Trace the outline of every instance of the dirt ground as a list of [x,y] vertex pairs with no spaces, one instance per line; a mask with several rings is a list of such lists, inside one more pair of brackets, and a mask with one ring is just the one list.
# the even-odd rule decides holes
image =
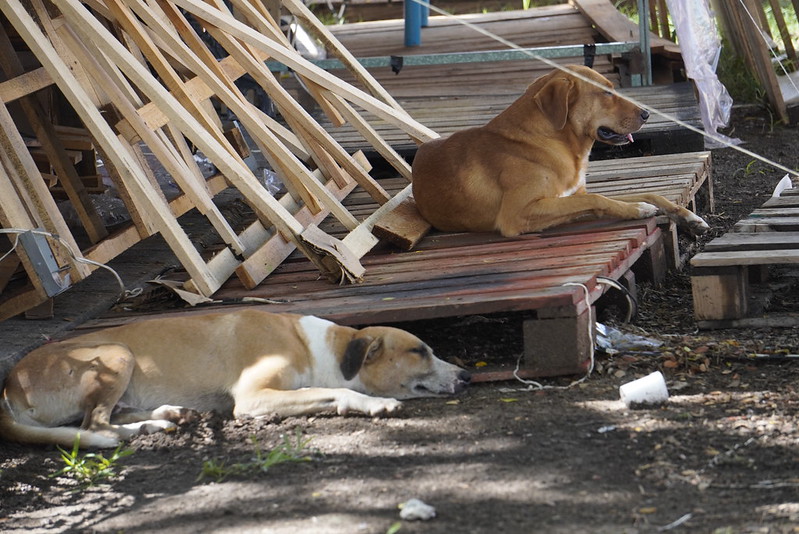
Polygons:
[[[795,356],[799,351],[799,328],[698,331],[692,317],[689,274],[685,271],[671,275],[662,287],[639,287],[640,311],[633,325],[621,325],[610,315],[608,325],[664,342],[660,348],[643,352],[596,353],[596,371],[581,384],[563,390],[576,376],[543,381],[544,390],[515,381],[474,385],[457,398],[408,401],[399,417],[383,418],[319,416],[270,420],[233,420],[226,415],[209,413],[171,433],[137,437],[128,446],[135,452],[114,462],[114,476],[89,487],[55,474],[66,466],[55,449],[0,443],[0,532],[117,532],[412,533],[643,533],[668,531],[714,533],[799,533],[799,370]],[[407,324],[432,345],[439,355],[472,368],[480,362],[515,361],[521,348],[511,316]],[[743,154],[726,149],[713,151],[716,214],[706,214],[714,237],[766,200],[782,173]],[[767,114],[756,108],[737,109],[728,133],[746,141],[745,147],[791,168],[799,168],[796,127],[773,126]],[[619,385],[658,369],[664,373],[672,397],[665,405],[630,411],[619,399]],[[782,286],[772,304],[779,313],[799,312],[796,272],[774,271]],[[435,517],[425,520],[401,520],[399,505],[415,498],[435,508]]]

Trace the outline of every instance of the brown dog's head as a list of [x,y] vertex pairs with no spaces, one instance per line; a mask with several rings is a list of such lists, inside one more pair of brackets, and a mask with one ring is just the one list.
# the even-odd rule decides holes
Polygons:
[[632,142],[632,133],[640,129],[649,117],[649,113],[627,100],[611,92],[613,85],[607,78],[587,67],[574,65],[565,67],[570,71],[597,83],[599,86],[588,83],[564,71],[556,70],[536,80],[528,90],[534,94],[534,100],[540,110],[556,130],[563,130],[568,123],[577,135],[581,135],[607,144],[620,145]]
[[368,327],[359,331],[348,344],[341,365],[341,370],[346,380],[351,380],[357,376],[364,387],[365,393],[401,399],[450,395],[463,391],[471,380],[470,373],[456,366],[445,362],[435,356],[431,348],[415,336],[403,330],[389,327]]

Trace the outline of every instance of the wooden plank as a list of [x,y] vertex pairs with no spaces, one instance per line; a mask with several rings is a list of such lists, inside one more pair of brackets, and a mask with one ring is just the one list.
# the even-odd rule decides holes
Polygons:
[[[331,177],[336,179],[337,170],[333,158],[344,170],[381,203],[387,202],[388,197],[380,185],[376,182],[359,166],[352,161],[348,155],[322,127],[288,93],[273,77],[263,63],[255,60],[257,53],[251,49],[246,50],[236,42],[223,34],[210,29],[209,31],[225,46],[229,53],[237,57],[240,62],[247,65],[250,73],[267,91],[283,111],[282,115],[295,132],[302,133],[307,139],[306,146],[312,154],[317,164]],[[318,92],[324,97],[326,93],[323,89]],[[265,21],[261,21],[263,26],[269,24]],[[339,180],[340,187],[345,184]]]
[[759,250],[757,251],[735,251],[713,252],[705,252],[695,255],[691,260],[691,265],[695,267],[712,267],[736,265],[742,266],[749,265],[795,264],[799,262],[799,250]]
[[[8,177],[16,186],[17,192],[25,191],[26,208],[30,211],[35,225],[55,235],[61,236],[67,246],[76,252],[80,250],[38,170],[5,104],[0,103],[0,160],[5,168]],[[77,262],[64,247],[55,247],[53,254],[60,266],[68,267],[73,282],[79,281],[87,276],[91,271],[87,265]],[[22,226],[27,229],[32,227]]]
[[[159,208],[160,200],[152,191],[136,163],[112,131],[92,100],[64,63],[60,61],[58,54],[22,5],[16,0],[0,3],[0,8],[9,19],[42,64],[48,71],[67,98],[80,115],[103,151],[104,159],[110,162],[139,197],[148,217],[156,221],[159,230],[181,260],[186,268],[203,281],[203,288],[211,294],[211,288],[221,283],[210,278],[204,268],[204,263],[192,244],[171,215],[167,216]],[[85,22],[96,19],[81,16],[82,6],[66,1],[59,6],[62,12],[70,12],[83,34],[92,33],[94,37],[103,35],[107,41],[114,41],[102,27],[91,27]]]
[[[399,101],[414,119],[444,136],[469,127],[482,126],[509,106],[533,79],[526,77],[519,86],[506,94],[495,94],[498,88],[506,88],[506,72],[500,70],[494,78],[476,71],[471,74],[473,79],[478,81],[475,94],[448,94],[448,79],[440,73],[430,73],[428,82],[436,95],[430,96],[426,94],[399,96]],[[671,115],[698,128],[702,128],[701,115],[692,84],[683,83],[660,86],[620,89],[620,93]],[[651,118],[635,136],[636,143],[625,147],[623,151],[634,151],[643,145],[657,155],[688,152],[704,152],[704,140],[701,134],[690,132],[654,114]],[[417,147],[402,130],[365,112],[360,112],[362,116],[382,138],[396,150],[413,152]],[[363,137],[351,124],[336,128],[322,117],[318,117],[319,121],[343,147],[350,151],[372,149],[364,141]],[[598,143],[593,148],[594,160],[606,153],[620,153],[619,147],[605,147]],[[413,92],[420,86],[414,81],[403,82],[406,86],[403,91]]]
[[[746,11],[755,14],[760,3],[756,0],[738,0],[741,2],[719,2],[718,9],[726,23],[727,28],[733,40],[741,49],[746,62],[752,72],[757,76],[767,95],[768,99],[780,120],[788,123],[789,119],[786,105],[779,87],[778,81],[771,62],[770,54],[760,32],[761,27],[753,27],[753,23]],[[768,30],[768,24],[764,26]]]
[[782,231],[799,231],[799,217],[763,217],[759,218],[744,219],[735,224],[734,231],[739,232],[759,232]]
[[[16,249],[16,261],[6,261],[16,269],[17,265],[21,264],[28,276],[29,284],[21,291],[9,291],[4,286],[0,292],[0,321],[14,316],[45,301],[49,298],[23,246]],[[32,229],[37,226],[20,200],[14,188],[11,178],[7,173],[4,167],[0,164],[0,198],[4,199],[0,204],[0,227],[8,229]],[[10,235],[12,244],[15,239]]]
[[[577,7],[584,16],[597,28],[599,32],[611,42],[618,41],[622,42],[633,41],[639,41],[639,26],[617,10],[614,4],[609,0],[569,0],[569,3]],[[665,54],[672,57],[681,57],[679,45],[650,32],[650,42],[653,52]]]
[[304,27],[308,29],[330,50],[340,59],[360,82],[375,96],[396,109],[401,113],[405,113],[404,109],[392,97],[357,60],[353,54],[337,40],[333,33],[325,26],[318,19],[303,3],[296,0],[284,0],[281,4],[296,17]]
[[731,267],[721,271],[717,270],[711,274],[701,273],[694,273],[691,278],[695,318],[700,321],[742,318],[748,313],[749,288],[747,271],[745,267]]
[[728,233],[712,240],[704,246],[703,252],[720,252],[740,250],[751,251],[782,249],[795,249],[799,248],[799,233],[795,232],[766,232],[764,233]]
[[412,197],[408,197],[393,210],[375,223],[373,233],[379,238],[388,240],[403,250],[412,250],[424,236],[433,228],[420,214]]
[[52,80],[46,70],[40,67],[31,71],[20,74],[12,78],[0,82],[0,101],[7,103],[12,102],[22,97],[27,96],[52,85]]

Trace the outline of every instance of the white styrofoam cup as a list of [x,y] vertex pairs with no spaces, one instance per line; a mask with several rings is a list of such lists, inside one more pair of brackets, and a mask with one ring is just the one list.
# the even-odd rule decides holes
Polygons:
[[621,399],[628,408],[633,405],[652,404],[658,404],[666,402],[670,396],[663,375],[659,370],[644,377],[622,385],[619,389]]

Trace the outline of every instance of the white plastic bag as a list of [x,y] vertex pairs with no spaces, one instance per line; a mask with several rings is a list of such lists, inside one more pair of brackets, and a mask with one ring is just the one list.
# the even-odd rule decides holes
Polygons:
[[[718,133],[717,129],[728,124],[732,103],[732,99],[723,84],[719,81],[715,71],[721,49],[721,44],[714,17],[711,12],[708,0],[665,0],[675,25],[678,41],[685,64],[688,77],[694,81],[699,93],[700,109],[705,131],[731,144],[740,144],[740,140],[730,138]],[[718,148],[726,145],[705,137],[705,148]]]

